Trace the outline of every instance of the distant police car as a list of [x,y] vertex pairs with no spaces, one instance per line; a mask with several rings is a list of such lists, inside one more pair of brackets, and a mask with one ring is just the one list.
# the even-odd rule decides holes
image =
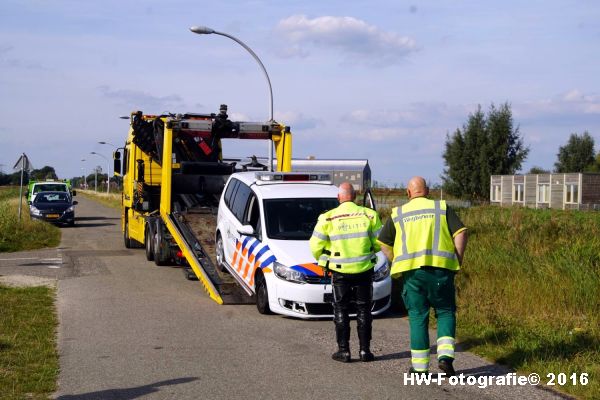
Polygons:
[[35,219],[45,220],[49,222],[66,224],[73,226],[75,222],[74,207],[77,203],[77,201],[72,201],[72,198],[69,192],[57,191],[47,191],[45,192],[38,192],[30,205],[30,216]]
[[[217,264],[222,270],[227,269],[248,292],[256,294],[257,306],[260,313],[272,312],[301,318],[322,317],[333,317],[331,280],[317,264],[310,251],[308,243],[319,215],[323,212],[338,206],[337,194],[338,190],[333,184],[329,174],[313,174],[262,172],[242,172],[233,174],[228,181],[220,201],[217,222],[216,242]],[[373,314],[378,315],[390,307],[391,282],[388,263],[383,253],[379,252],[373,280]]]

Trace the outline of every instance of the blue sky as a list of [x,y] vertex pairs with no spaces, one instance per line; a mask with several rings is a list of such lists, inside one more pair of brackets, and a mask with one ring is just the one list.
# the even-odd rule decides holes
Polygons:
[[[267,85],[257,64],[241,46],[224,36],[191,34],[188,27],[201,24],[238,37],[257,53],[268,70],[273,87],[275,119],[292,127],[295,158],[369,158],[374,179],[390,185],[401,185],[416,174],[438,183],[444,167],[442,156],[446,135],[460,127],[480,103],[485,111],[491,103],[510,102],[515,122],[531,151],[523,167],[524,172],[534,165],[552,169],[559,146],[566,143],[570,134],[589,131],[600,151],[600,2],[594,1],[292,1],[87,1],[3,0],[0,4],[0,163],[7,173],[22,152],[27,153],[36,168],[52,164],[62,178],[88,173],[98,164],[106,169],[106,160],[88,153],[94,151],[109,157],[112,149],[96,142],[124,143],[128,122],[117,118],[139,109],[147,113],[176,112],[216,112],[221,103],[228,104],[231,117],[243,120],[268,120],[269,109]],[[224,156],[265,155],[267,147],[265,142],[225,141]]]

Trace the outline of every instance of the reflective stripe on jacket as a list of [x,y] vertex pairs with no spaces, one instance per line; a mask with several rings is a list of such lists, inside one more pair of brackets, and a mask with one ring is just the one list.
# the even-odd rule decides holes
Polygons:
[[342,273],[354,274],[364,272],[374,267],[374,263],[376,259],[376,252],[381,249],[376,241],[382,224],[376,211],[358,205],[348,200],[336,208],[320,215],[312,236],[310,240],[311,251],[320,266],[324,267],[328,265],[330,270]]
[[459,270],[460,266],[455,251],[454,242],[448,227],[446,217],[446,202],[430,200],[422,197],[412,199],[412,200],[403,206],[392,209],[391,217],[393,220],[396,232],[396,238],[393,249],[394,257],[392,265],[391,274],[395,276],[403,272],[425,266],[444,268],[452,270]]

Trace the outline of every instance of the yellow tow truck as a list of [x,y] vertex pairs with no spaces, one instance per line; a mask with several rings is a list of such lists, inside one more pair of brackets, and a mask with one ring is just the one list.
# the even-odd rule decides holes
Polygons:
[[266,170],[271,167],[254,162],[243,166],[222,159],[221,139],[271,140],[275,149],[277,171],[287,172],[291,170],[292,139],[290,128],[275,121],[261,122],[235,122],[228,118],[226,105],[221,105],[219,114],[179,114],[145,115],[140,111],[133,112],[130,117],[130,129],[125,145],[114,153],[114,174],[123,178],[121,223],[125,248],[145,247],[147,259],[159,265],[177,264],[182,266],[188,279],[198,279],[212,299],[220,304],[246,303],[254,301],[230,276],[215,268],[214,255],[216,216],[219,199],[228,176],[240,169],[259,169]]

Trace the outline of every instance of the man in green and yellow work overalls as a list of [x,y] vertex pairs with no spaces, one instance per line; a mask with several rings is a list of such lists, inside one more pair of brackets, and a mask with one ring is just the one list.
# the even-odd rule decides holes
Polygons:
[[434,308],[437,321],[437,355],[439,368],[448,375],[456,375],[453,367],[456,323],[456,308],[454,278],[460,267],[467,243],[467,234],[466,229],[454,211],[446,205],[446,201],[436,201],[425,198],[430,192],[423,177],[413,177],[409,182],[407,188],[409,202],[403,206],[393,208],[390,218],[386,223],[378,238],[383,251],[392,263],[391,274],[395,277],[402,275],[404,282],[402,296],[408,312],[410,327],[411,359],[412,365],[410,373],[429,373],[429,341],[428,326],[430,307]]

